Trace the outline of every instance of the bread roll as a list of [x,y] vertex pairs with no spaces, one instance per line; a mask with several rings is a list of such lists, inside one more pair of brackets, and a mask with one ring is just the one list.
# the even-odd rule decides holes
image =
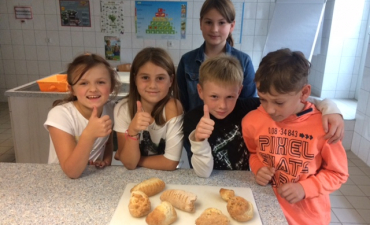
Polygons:
[[228,201],[230,198],[235,196],[235,194],[234,190],[221,188],[219,192],[222,199],[225,199],[223,200]]
[[253,207],[252,203],[241,197],[237,196],[230,198],[227,204],[227,209],[231,217],[237,221],[242,222],[244,222],[252,219],[253,217],[254,212],[253,211]]
[[150,197],[157,194],[162,191],[165,187],[165,184],[161,179],[157,178],[151,178],[149,179],[144,181],[134,186],[130,191],[130,192],[137,191],[141,191],[145,193],[148,197]]
[[149,225],[169,225],[175,222],[177,218],[177,214],[174,208],[169,202],[165,201],[164,201],[159,205],[150,213],[148,215],[146,218],[146,223]]
[[167,201],[171,203],[174,207],[183,211],[190,212],[194,212],[195,208],[194,204],[197,198],[197,195],[193,194],[193,193],[175,189],[170,189],[163,192],[160,197],[161,201]]
[[221,211],[215,208],[208,208],[196,219],[195,224],[198,225],[229,225],[230,223],[230,221],[228,217],[224,215]]
[[151,205],[150,201],[148,197],[144,192],[138,191],[133,191],[131,194],[131,195],[128,207],[129,207],[129,211],[132,216],[137,218],[140,217],[146,216],[150,211],[151,209]]

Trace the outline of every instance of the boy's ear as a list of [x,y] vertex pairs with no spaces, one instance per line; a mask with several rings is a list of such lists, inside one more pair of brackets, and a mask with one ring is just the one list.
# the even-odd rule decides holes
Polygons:
[[203,91],[201,86],[198,82],[197,87],[197,89],[199,97],[203,100],[204,100],[203,97]]
[[241,85],[239,90],[238,97],[239,97],[243,88],[243,85]]
[[301,96],[301,102],[306,102],[307,98],[311,95],[311,85],[309,84],[307,84],[302,88],[301,93],[302,93]]

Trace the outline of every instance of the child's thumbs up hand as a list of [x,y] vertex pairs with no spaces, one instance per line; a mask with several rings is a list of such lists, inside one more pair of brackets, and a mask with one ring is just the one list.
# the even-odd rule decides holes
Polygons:
[[87,126],[86,128],[89,132],[90,135],[95,138],[102,137],[104,137],[108,135],[112,132],[112,122],[109,116],[108,115],[102,116],[104,117],[99,118],[98,111],[96,107],[94,107]]
[[151,115],[147,112],[144,111],[142,105],[140,101],[137,101],[137,111],[129,127],[129,134],[133,135],[138,133],[142,131],[142,130],[146,130],[147,128],[150,124],[151,119]]
[[263,166],[265,167],[260,168],[257,173],[256,176],[256,182],[260,185],[264,186],[268,184],[271,180],[275,173],[275,168],[271,167]]
[[211,119],[210,120],[210,115],[209,110],[207,105],[204,105],[204,115],[199,122],[196,128],[195,133],[195,141],[203,141],[208,138],[209,138],[213,131],[215,122]]

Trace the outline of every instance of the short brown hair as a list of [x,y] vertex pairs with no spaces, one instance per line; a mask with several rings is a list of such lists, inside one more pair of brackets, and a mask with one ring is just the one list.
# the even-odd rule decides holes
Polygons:
[[268,53],[262,60],[256,73],[254,81],[260,84],[257,87],[258,91],[262,93],[271,93],[271,89],[274,88],[278,93],[282,93],[296,92],[302,89],[304,85],[308,84],[308,77],[310,70],[311,63],[307,60],[302,52],[298,51],[292,51],[287,48]]
[[232,56],[226,55],[222,55],[207,59],[201,66],[199,72],[199,83],[202,87],[205,82],[210,81],[225,84],[233,84],[242,85],[243,79],[243,71],[240,64],[239,60]]

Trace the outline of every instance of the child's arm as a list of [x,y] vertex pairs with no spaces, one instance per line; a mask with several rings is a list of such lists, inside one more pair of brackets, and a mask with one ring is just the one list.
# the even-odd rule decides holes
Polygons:
[[334,144],[328,144],[326,141],[321,152],[322,160],[321,168],[316,175],[312,176],[305,180],[297,182],[302,185],[305,193],[305,198],[313,198],[319,195],[324,194],[328,194],[340,188],[340,186],[346,182],[348,178],[348,163],[346,153],[343,147],[341,141]]
[[177,167],[181,156],[183,145],[183,131],[182,127],[183,123],[183,112],[182,107],[180,101],[176,101],[175,99],[171,99],[166,105],[165,108],[167,124],[165,151],[164,155],[148,156],[141,156],[138,165],[143,167],[160,170],[175,170]]
[[[118,148],[119,153],[120,151],[119,158],[120,160],[126,168],[130,170],[135,169],[138,165],[141,155],[139,145],[139,135],[142,130],[146,130],[150,123],[151,117],[149,113],[142,111],[142,107],[140,102],[138,100],[137,105],[137,111],[128,128],[126,132],[127,133],[117,132]],[[117,119],[115,119],[116,123],[121,122]],[[120,105],[115,106],[120,108]],[[115,110],[115,117],[116,115],[116,108]]]
[[106,115],[100,118],[97,115],[97,109],[94,107],[92,114],[90,118],[87,127],[83,131],[77,143],[72,135],[53,126],[47,126],[61,167],[65,174],[71,178],[78,178],[82,173],[88,164],[90,153],[93,147],[95,141],[98,137],[102,137],[106,136],[110,134],[112,130],[112,122],[109,117]]
[[214,161],[211,148],[207,140],[213,132],[215,122],[210,118],[208,106],[204,104],[204,116],[201,118],[194,131],[190,133],[189,138],[191,146],[191,150],[193,154],[191,160],[192,165],[195,172],[199,177],[209,177],[213,169]]
[[112,161],[113,149],[113,131],[110,135],[105,147],[103,159],[102,161],[98,160],[94,162],[94,165],[98,168],[104,168],[106,166],[110,166]]
[[327,134],[326,134],[324,138],[330,140],[328,140],[329,144],[338,142],[338,141],[343,139],[344,133],[344,121],[340,111],[334,102],[329,99],[320,100],[316,98],[310,96],[307,100],[311,102],[321,111],[323,116],[322,119],[324,129]]

